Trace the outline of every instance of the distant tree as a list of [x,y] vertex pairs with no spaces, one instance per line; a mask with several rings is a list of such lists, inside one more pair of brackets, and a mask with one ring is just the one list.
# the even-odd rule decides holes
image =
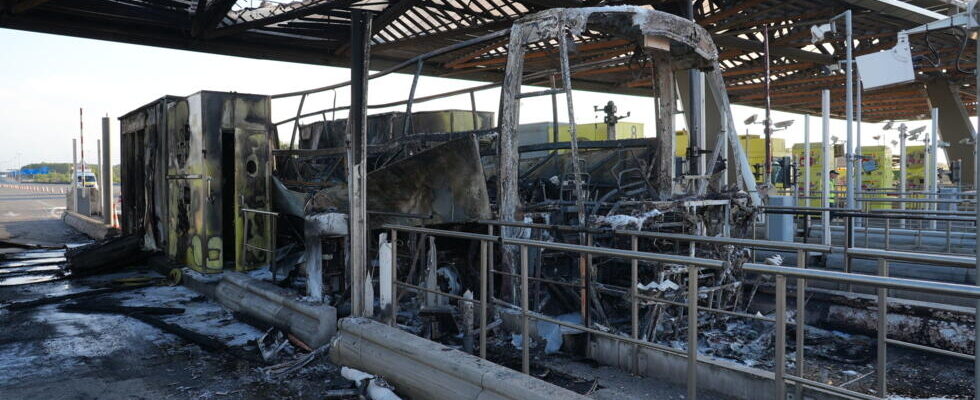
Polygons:
[[[39,183],[70,183],[71,175],[71,163],[56,163],[43,162],[39,163],[33,163],[22,166],[19,170],[39,170],[48,167],[48,174],[28,175],[24,175],[23,179]],[[86,164],[86,169],[94,173],[99,180],[101,170],[98,164]],[[120,183],[120,165],[113,165],[113,183]]]

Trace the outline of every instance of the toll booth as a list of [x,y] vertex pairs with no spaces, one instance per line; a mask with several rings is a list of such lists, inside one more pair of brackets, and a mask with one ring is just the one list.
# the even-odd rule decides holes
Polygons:
[[272,254],[261,250],[272,248],[274,220],[272,215],[245,211],[250,210],[271,211],[271,154],[273,139],[269,96],[203,91],[186,97],[167,96],[121,118],[123,223],[125,233],[143,233],[149,245],[163,250],[175,261],[201,272],[213,273],[228,269],[247,270],[270,264]]

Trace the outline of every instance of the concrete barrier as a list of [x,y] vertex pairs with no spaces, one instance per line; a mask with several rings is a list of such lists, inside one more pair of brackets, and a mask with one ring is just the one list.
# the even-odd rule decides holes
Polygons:
[[335,364],[347,366],[378,375],[394,385],[397,391],[412,398],[436,400],[547,400],[555,399],[584,400],[588,398],[571,391],[454,349],[422,338],[378,322],[363,318],[347,318],[340,320],[338,333],[331,345],[330,358]]
[[262,321],[292,334],[307,344],[315,348],[326,345],[336,332],[337,320],[336,309],[330,305],[304,303],[295,299],[295,294],[278,287],[271,283],[255,279],[245,274],[234,272],[225,272],[215,291],[215,296],[219,303],[235,312],[239,312]]
[[[589,358],[602,364],[628,371],[636,369],[638,375],[655,378],[668,382],[683,385],[687,383],[687,358],[681,355],[648,348],[638,348],[631,344],[596,335],[589,344]],[[707,391],[730,398],[744,400],[775,399],[774,373],[726,361],[710,359],[706,357],[698,357],[697,370],[699,390]],[[804,398],[812,400],[844,400],[845,396],[806,388]],[[787,389],[792,392],[794,385],[790,384]]]
[[104,239],[108,236],[113,236],[119,233],[118,229],[109,226],[105,224],[100,220],[67,210],[63,213],[63,221],[68,225],[78,231],[93,239],[98,240]]

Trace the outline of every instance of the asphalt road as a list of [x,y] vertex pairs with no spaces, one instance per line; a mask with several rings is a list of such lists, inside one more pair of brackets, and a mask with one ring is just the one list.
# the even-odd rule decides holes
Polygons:
[[59,245],[87,240],[82,235],[62,222],[61,216],[65,208],[65,195],[53,193],[45,193],[9,188],[0,188],[0,240],[15,240],[21,242],[50,245]]

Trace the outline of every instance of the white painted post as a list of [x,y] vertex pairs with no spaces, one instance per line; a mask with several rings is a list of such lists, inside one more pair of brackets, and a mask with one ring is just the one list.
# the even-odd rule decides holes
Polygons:
[[323,256],[321,239],[319,235],[320,231],[315,222],[308,219],[305,222],[304,234],[305,238],[306,257],[307,295],[311,301],[318,302],[322,302],[323,298],[322,273],[322,260]]
[[379,289],[380,293],[379,300],[380,310],[387,310],[392,301],[393,294],[391,290],[392,286],[392,258],[391,253],[392,247],[391,243],[387,240],[387,233],[381,233],[379,236],[379,249],[378,253],[379,271]]

